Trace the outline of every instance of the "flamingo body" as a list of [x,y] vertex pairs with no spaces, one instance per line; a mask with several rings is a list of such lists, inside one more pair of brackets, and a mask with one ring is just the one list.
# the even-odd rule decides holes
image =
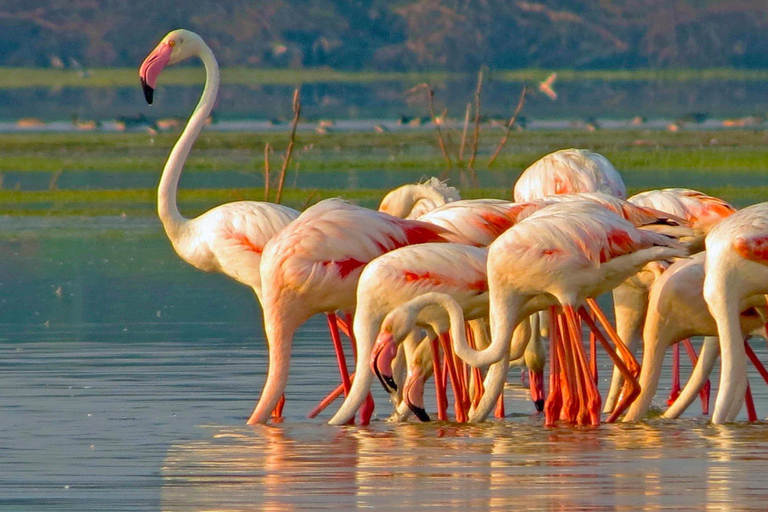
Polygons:
[[620,176],[611,163],[602,155],[587,150],[571,148],[553,152],[536,161],[523,172],[516,182],[513,193],[514,200],[518,202],[532,201],[546,196],[584,192],[603,192],[626,200],[626,188]]
[[283,392],[287,381],[292,340],[295,329],[316,313],[355,310],[355,292],[360,274],[367,263],[386,252],[409,244],[444,241],[442,228],[418,221],[400,219],[387,214],[359,207],[338,199],[329,199],[320,202],[306,210],[292,223],[271,239],[264,250],[260,267],[265,325],[270,352],[269,371],[262,395],[248,423],[264,423]]

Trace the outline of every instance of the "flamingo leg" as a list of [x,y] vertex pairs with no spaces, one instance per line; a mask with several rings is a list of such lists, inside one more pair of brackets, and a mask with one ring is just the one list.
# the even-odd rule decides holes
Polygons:
[[572,305],[564,306],[567,323],[571,332],[571,340],[575,355],[583,393],[583,398],[580,419],[580,424],[586,424],[587,419],[592,426],[596,426],[600,424],[600,420],[601,398],[587,360],[581,340],[581,335],[580,326],[578,322],[578,316]]
[[672,370],[672,383],[670,393],[667,402],[668,406],[672,405],[679,395],[681,390],[680,379],[680,347],[678,342],[673,347]]
[[[578,312],[582,318],[595,333],[597,339],[604,348],[615,365],[623,376],[625,380],[622,393],[614,410],[606,421],[610,423],[615,421],[626,409],[638,395],[640,391],[640,387],[637,381],[637,371],[639,371],[639,366],[633,356],[623,344],[614,331],[615,340],[613,340],[619,350],[623,348],[626,353],[626,359],[627,363],[634,363],[632,370],[628,366],[610,345],[586,311],[584,307],[580,307]],[[604,316],[595,303],[593,307],[597,308],[596,314],[599,319]]]
[[436,397],[438,413],[438,419],[442,421],[447,421],[447,406],[441,366],[439,354],[438,342],[437,338],[430,340],[433,359],[433,369],[436,392]]
[[505,411],[504,396],[502,392],[499,396],[496,407],[495,406],[494,416],[499,419],[503,419],[505,416]]
[[570,355],[570,350],[565,349],[568,342],[568,333],[564,314],[558,313],[557,320],[559,333],[558,354],[560,360],[562,377],[560,385],[564,387],[563,408],[561,414],[561,418],[570,423],[575,423],[578,417],[580,406],[580,398],[573,359]]
[[283,394],[279,400],[272,413],[272,418],[275,420],[281,420],[282,418],[282,414],[285,403],[285,395]]
[[556,315],[556,311],[555,307],[550,307],[549,311],[550,315],[550,378],[549,393],[545,402],[545,425],[553,428],[559,416],[562,405],[562,400],[560,384],[560,372],[557,345],[559,342],[559,329],[556,321],[554,321]]
[[[700,399],[702,404],[702,414],[705,415],[709,414],[709,408],[711,385],[709,378],[699,392]],[[687,338],[681,341],[694,367],[697,364],[698,356],[689,338]]]
[[[343,393],[343,384],[339,384],[336,388],[329,393],[317,406],[308,413],[307,418],[310,419],[315,418],[319,414],[326,408],[337,398]],[[354,380],[354,371],[350,376],[350,380]]]
[[745,394],[745,405],[746,405],[748,421],[753,422],[757,421],[758,419],[753,398],[751,390],[749,383],[748,382]]
[[745,349],[748,357],[751,361],[763,379],[768,385],[768,371],[762,363],[758,358],[756,354],[747,341],[745,339]]
[[336,313],[327,313],[327,319],[331,335],[337,358],[337,362],[341,376],[345,396],[347,395],[351,387],[351,383],[344,353],[342,345],[338,325]]
[[[599,377],[598,375],[597,358],[596,345],[597,341],[594,333],[590,329],[590,365],[591,371],[595,385],[597,385]],[[589,314],[594,315],[594,312]]]
[[456,422],[467,422],[466,412],[464,405],[464,391],[459,378],[452,351],[450,339],[448,334],[444,332],[439,338],[444,354],[444,360],[447,367],[450,378],[451,385],[454,397],[454,408]]

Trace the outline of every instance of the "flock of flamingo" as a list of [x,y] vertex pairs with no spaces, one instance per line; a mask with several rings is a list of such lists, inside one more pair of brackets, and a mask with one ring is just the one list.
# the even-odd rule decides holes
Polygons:
[[[666,348],[682,343],[697,365],[682,391],[677,382],[665,417],[678,417],[699,394],[706,413],[709,404],[708,377],[719,353],[722,367],[712,423],[733,422],[746,402],[749,420],[757,419],[747,379],[748,358],[767,379],[768,375],[745,340],[752,334],[766,335],[768,276],[768,202],[738,210],[722,200],[690,189],[650,190],[627,199],[623,180],[606,158],[586,150],[566,149],[546,155],[523,172],[514,188],[514,202],[496,199],[461,200],[459,192],[434,178],[423,183],[405,185],[386,194],[377,212],[337,199],[324,200],[300,212],[275,203],[243,201],[221,205],[191,220],[181,216],[175,198],[182,167],[214,104],[219,84],[219,68],[212,52],[199,36],[184,29],[168,33],[140,66],[140,78],[149,104],[162,68],[194,56],[203,60],[207,78],[201,99],[167,160],[158,189],[158,213],[172,246],[182,259],[203,271],[220,272],[253,289],[262,307],[269,355],[268,377],[248,425],[281,417],[294,333],[312,315],[326,313],[343,382],[309,415],[313,417],[343,392],[345,399],[330,424],[369,423],[375,407],[370,391],[375,375],[394,399],[393,420],[403,420],[412,414],[424,422],[430,418],[424,407],[425,380],[434,378],[439,419],[448,419],[446,389],[451,386],[455,421],[481,422],[492,413],[504,416],[503,388],[510,365],[529,368],[531,397],[546,422],[597,425],[605,412],[608,420],[639,421],[647,413],[656,391]],[[604,404],[599,390],[595,349],[600,343],[616,366]],[[615,327],[594,299],[609,292],[613,293]],[[350,338],[356,363],[354,374],[348,372],[340,332]],[[707,336],[698,356],[687,338]],[[544,367],[549,360],[548,396],[544,392]],[[589,331],[589,350],[585,349],[582,331]],[[633,354],[642,345],[642,365]]]

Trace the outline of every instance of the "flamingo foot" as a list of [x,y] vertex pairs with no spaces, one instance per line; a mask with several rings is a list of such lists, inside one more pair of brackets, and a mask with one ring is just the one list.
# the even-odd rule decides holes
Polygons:
[[373,398],[370,392],[369,392],[360,410],[360,425],[365,426],[369,425],[372,415],[374,411],[375,405]]

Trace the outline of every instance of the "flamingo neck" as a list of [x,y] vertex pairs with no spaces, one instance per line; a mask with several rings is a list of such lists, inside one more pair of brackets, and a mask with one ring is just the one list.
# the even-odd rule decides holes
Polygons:
[[183,166],[195,141],[211,112],[218,93],[220,73],[218,65],[213,53],[207,45],[203,43],[198,54],[204,65],[206,72],[206,80],[204,89],[200,99],[181,135],[171,151],[163,171],[158,188],[158,213],[165,230],[172,242],[177,241],[181,236],[185,225],[188,220],[182,216],[178,209],[177,202],[177,193],[178,185]]
[[[436,304],[442,307],[449,316],[451,337],[453,342],[453,349],[456,355],[473,367],[487,366],[501,360],[509,350],[513,331],[522,316],[521,311],[522,299],[504,304],[505,312],[495,315],[499,318],[494,318],[493,311],[493,300],[491,304],[491,341],[487,348],[476,350],[470,347],[466,338],[465,321],[462,309],[456,301],[448,295],[436,293],[424,295],[414,301],[413,305],[418,311],[431,304]],[[520,351],[520,355],[522,355],[523,346]]]

